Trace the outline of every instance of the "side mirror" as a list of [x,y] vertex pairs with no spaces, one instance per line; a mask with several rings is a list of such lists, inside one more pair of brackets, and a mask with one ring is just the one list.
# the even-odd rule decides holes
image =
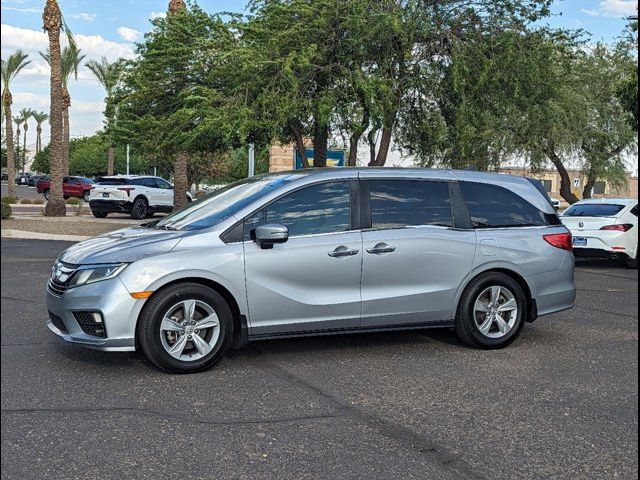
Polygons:
[[266,225],[260,226],[255,229],[255,239],[257,244],[263,249],[269,249],[273,248],[273,245],[287,242],[289,233],[288,232],[288,227],[277,224],[270,224]]

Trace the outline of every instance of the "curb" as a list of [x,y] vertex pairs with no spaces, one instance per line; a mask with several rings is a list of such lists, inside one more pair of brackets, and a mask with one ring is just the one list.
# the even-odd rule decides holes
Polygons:
[[86,236],[66,235],[54,234],[26,231],[11,229],[0,229],[0,236],[3,238],[30,239],[41,240],[53,240],[62,241],[79,242],[90,238],[92,237]]

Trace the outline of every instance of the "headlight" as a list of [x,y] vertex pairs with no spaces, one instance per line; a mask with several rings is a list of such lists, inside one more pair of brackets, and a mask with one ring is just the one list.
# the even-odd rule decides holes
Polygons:
[[117,276],[128,265],[125,263],[121,263],[117,264],[89,265],[80,266],[69,282],[69,288],[97,282],[113,278]]

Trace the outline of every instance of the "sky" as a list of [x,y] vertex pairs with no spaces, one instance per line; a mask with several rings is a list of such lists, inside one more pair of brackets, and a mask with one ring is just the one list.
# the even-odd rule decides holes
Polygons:
[[[164,14],[169,0],[59,0],[59,4],[67,22],[87,60],[105,56],[110,60],[133,55],[134,44],[151,28],[150,19]],[[42,10],[44,0],[0,0],[1,10],[1,51],[3,60],[19,48],[27,52],[32,62],[17,78],[12,85],[13,101],[13,113],[24,107],[49,112],[48,67],[37,53],[47,48],[47,37],[42,31]],[[553,5],[553,17],[545,20],[549,25],[572,29],[583,29],[591,34],[593,41],[613,42],[627,24],[625,17],[636,13],[637,0],[557,0]],[[72,81],[69,88],[72,97],[71,116],[71,132],[73,137],[91,135],[103,126],[104,92],[90,72],[83,66],[76,81]],[[245,12],[246,0],[199,0],[200,7],[210,12]],[[35,143],[35,127],[31,126],[27,146]],[[48,125],[44,125],[44,144],[48,138]]]

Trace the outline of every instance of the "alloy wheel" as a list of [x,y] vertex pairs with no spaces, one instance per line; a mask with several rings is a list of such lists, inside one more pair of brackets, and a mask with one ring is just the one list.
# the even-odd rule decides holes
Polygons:
[[515,295],[507,288],[503,286],[493,285],[483,290],[478,296],[474,304],[473,313],[474,319],[476,326],[481,333],[488,338],[497,339],[506,336],[512,329],[516,323],[518,316],[518,304]]
[[160,324],[160,338],[165,351],[175,359],[188,362],[201,359],[209,354],[215,347],[220,336],[220,328],[218,316],[213,308],[208,304],[200,300],[188,299],[174,305],[166,311]]

